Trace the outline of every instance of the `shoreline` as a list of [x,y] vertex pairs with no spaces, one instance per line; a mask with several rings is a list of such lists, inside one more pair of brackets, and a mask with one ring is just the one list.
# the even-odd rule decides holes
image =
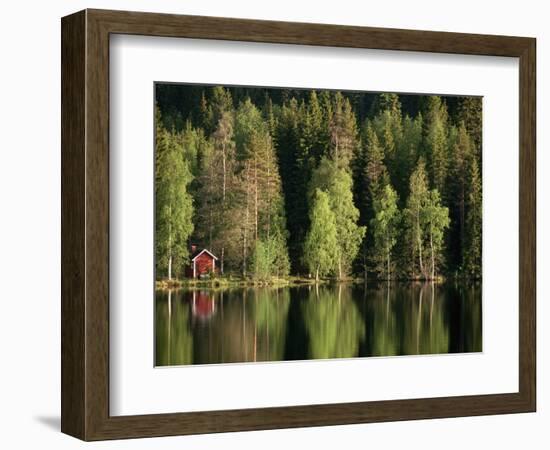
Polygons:
[[283,287],[314,286],[336,284],[357,284],[376,285],[384,283],[417,283],[424,284],[428,283],[441,284],[448,282],[465,282],[480,283],[483,279],[469,278],[449,278],[439,277],[435,279],[422,279],[404,278],[389,280],[380,279],[366,280],[361,277],[354,278],[338,279],[329,278],[317,280],[312,278],[292,277],[286,278],[274,278],[269,281],[237,278],[221,278],[201,280],[194,279],[172,280],[155,280],[155,291],[187,289],[193,289],[210,288],[208,289],[240,288],[251,287],[249,288],[266,287],[276,288]]

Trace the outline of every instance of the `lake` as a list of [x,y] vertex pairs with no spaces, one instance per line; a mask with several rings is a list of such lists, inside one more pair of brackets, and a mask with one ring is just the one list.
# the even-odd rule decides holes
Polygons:
[[448,282],[443,284],[397,282],[372,284],[365,288],[362,284],[340,284],[287,287],[259,287],[157,291],[155,300],[156,366],[340,358],[475,352],[482,352],[482,315],[481,284]]

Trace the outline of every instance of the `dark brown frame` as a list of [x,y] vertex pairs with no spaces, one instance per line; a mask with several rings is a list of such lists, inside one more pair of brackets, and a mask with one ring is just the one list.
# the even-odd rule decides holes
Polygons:
[[[62,370],[62,405],[61,428],[63,432],[85,440],[92,440],[315,426],[525,412],[535,411],[536,407],[536,177],[536,97],[536,40],[531,38],[296,23],[99,10],[85,10],[62,18]],[[238,410],[127,416],[109,416],[109,39],[112,33],[326,46],[514,57],[519,57],[520,93],[519,109],[520,125],[519,154],[520,167],[519,208],[519,393],[280,407]]]

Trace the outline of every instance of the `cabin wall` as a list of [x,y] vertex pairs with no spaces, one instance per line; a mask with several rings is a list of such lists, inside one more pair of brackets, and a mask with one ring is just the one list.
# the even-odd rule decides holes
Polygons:
[[196,272],[197,276],[201,274],[203,274],[211,272],[213,267],[213,259],[207,254],[202,254],[195,260],[196,268]]

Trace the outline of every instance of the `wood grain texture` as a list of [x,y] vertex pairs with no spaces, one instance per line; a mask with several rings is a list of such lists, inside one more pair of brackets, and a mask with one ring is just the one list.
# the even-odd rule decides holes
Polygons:
[[519,110],[520,125],[519,159],[520,163],[519,172],[519,268],[519,346],[520,392],[531,405],[534,411],[536,407],[536,42],[533,38],[526,47],[520,58],[520,101]]
[[84,338],[86,321],[84,312],[85,292],[85,247],[84,243],[85,227],[84,187],[85,129],[85,12],[80,12],[62,19],[62,87],[61,91],[62,113],[61,141],[62,145],[61,174],[61,228],[62,232],[61,265],[62,316],[61,341],[62,364],[61,371],[62,394],[61,417],[61,428],[63,432],[80,437],[84,435],[85,387],[84,382],[86,373],[84,360],[85,346]]
[[[535,411],[536,401],[535,282],[536,278],[535,179],[535,39],[528,38],[294,23],[98,10],[87,10],[62,19],[62,373],[62,431],[85,440],[110,439],[359,423]],[[520,198],[519,325],[520,335],[519,372],[519,392],[505,394],[317,405],[221,411],[109,417],[109,35],[113,33],[342,47],[519,57],[520,63]]]

